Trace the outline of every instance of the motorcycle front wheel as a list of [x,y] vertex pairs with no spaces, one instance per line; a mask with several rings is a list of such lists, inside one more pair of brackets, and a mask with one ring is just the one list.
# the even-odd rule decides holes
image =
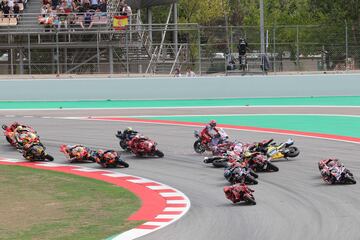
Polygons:
[[52,161],[54,160],[54,157],[48,154],[47,153],[44,157],[45,160]]
[[156,150],[155,153],[155,155],[159,157],[160,158],[164,157],[164,153],[162,151],[158,150]]
[[250,196],[247,195],[247,193],[244,197],[244,200],[248,203],[254,205],[256,205],[256,202],[254,198]]
[[279,168],[270,162],[268,162],[267,165],[267,170],[276,172],[279,171]]
[[205,150],[206,150],[204,145],[202,144],[201,140],[196,140],[198,141],[195,141],[193,146],[196,153],[200,154],[205,152]]
[[118,165],[125,167],[123,168],[128,168],[129,166],[129,164],[127,162],[120,160],[118,161]]

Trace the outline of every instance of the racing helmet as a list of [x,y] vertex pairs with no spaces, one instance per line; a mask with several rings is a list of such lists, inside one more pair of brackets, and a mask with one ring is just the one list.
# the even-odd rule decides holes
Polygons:
[[211,120],[209,123],[210,126],[212,127],[216,127],[216,123],[217,124],[215,120]]
[[130,127],[128,127],[124,130],[127,132],[130,132],[134,130]]

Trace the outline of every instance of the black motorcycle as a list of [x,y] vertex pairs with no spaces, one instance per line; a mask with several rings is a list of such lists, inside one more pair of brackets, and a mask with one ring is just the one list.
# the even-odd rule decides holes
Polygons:
[[122,149],[128,152],[130,152],[131,151],[128,145],[128,143],[132,138],[138,134],[139,133],[135,131],[131,131],[130,133],[125,131],[121,132],[122,131],[116,131],[118,132],[114,135],[120,140],[119,144]]
[[54,159],[54,157],[50,155],[45,152],[45,148],[41,143],[37,143],[30,146],[30,147],[25,150],[24,148],[23,151],[23,157],[28,160],[31,161],[53,161]]

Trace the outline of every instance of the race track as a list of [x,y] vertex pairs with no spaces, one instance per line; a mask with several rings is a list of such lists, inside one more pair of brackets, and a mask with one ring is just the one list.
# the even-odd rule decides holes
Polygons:
[[[320,177],[317,167],[318,160],[328,157],[338,156],[359,180],[360,172],[359,145],[356,144],[301,137],[295,137],[296,145],[301,149],[301,155],[295,160],[275,163],[281,170],[276,173],[260,173],[259,184],[252,187],[255,191],[254,195],[257,201],[257,206],[233,205],[225,197],[221,188],[227,184],[221,169],[215,169],[202,163],[203,157],[194,153],[192,147],[194,140],[192,127],[133,123],[91,121],[60,119],[45,119],[38,116],[66,116],[65,112],[47,111],[32,112],[35,117],[27,118],[18,117],[29,113],[11,111],[11,113],[2,111],[0,115],[0,123],[8,123],[15,120],[29,124],[37,130],[49,153],[55,156],[55,162],[66,163],[64,155],[58,151],[60,143],[73,144],[79,143],[96,148],[110,148],[119,149],[118,142],[114,135],[116,130],[123,129],[129,125],[157,141],[160,149],[166,153],[164,159],[138,159],[128,154],[123,154],[123,158],[129,162],[131,168],[114,170],[156,180],[174,187],[186,194],[191,202],[191,209],[183,218],[167,227],[141,238],[150,240],[159,239],[194,239],[198,240],[243,239],[336,239],[359,239],[358,226],[360,226],[360,191],[359,184],[344,186],[331,186],[324,184]],[[286,140],[288,136],[271,134],[226,130],[232,138],[250,142],[273,137],[278,141]],[[7,144],[2,137],[0,148],[1,157],[21,158],[20,154]],[[110,110],[102,110],[100,115],[125,115],[124,111]],[[86,116],[99,114],[88,110],[79,112],[71,112],[77,116]],[[184,114],[185,110],[172,110],[161,110],[163,114]],[[99,168],[98,164],[86,164],[87,167]],[[136,114],[149,114],[144,111],[136,110]],[[17,117],[5,117],[5,113],[19,116]],[[339,109],[338,114],[345,114],[349,112]],[[212,114],[217,114],[216,110],[211,110]],[[222,114],[227,110],[221,109]],[[264,113],[259,109],[257,113]],[[231,109],[226,113],[232,113]],[[331,113],[336,111],[332,108]]]

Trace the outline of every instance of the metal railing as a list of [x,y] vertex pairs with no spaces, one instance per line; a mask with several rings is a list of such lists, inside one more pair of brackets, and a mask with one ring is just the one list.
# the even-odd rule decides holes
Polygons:
[[[260,34],[258,26],[246,26],[242,27],[230,26],[227,30],[222,26],[201,26],[197,24],[153,24],[149,26],[134,19],[126,29],[118,31],[106,26],[89,30],[79,29],[65,29],[59,30],[33,29],[29,28],[16,31],[19,26],[4,29],[0,27],[0,74],[72,74],[93,73],[116,74],[120,73],[129,74],[170,74],[175,67],[183,71],[190,66],[198,75],[215,74],[261,74],[265,72],[341,71],[347,71],[360,70],[360,33],[345,25],[337,26],[275,26],[266,28],[267,36],[266,47],[267,65],[262,61],[260,51]],[[249,45],[247,56],[248,69],[244,72],[239,70],[238,54],[237,45],[240,37],[246,38]],[[174,30],[178,35],[179,43],[172,42]],[[230,58],[235,60],[235,69],[229,63]],[[166,29],[167,35],[163,34]]]

